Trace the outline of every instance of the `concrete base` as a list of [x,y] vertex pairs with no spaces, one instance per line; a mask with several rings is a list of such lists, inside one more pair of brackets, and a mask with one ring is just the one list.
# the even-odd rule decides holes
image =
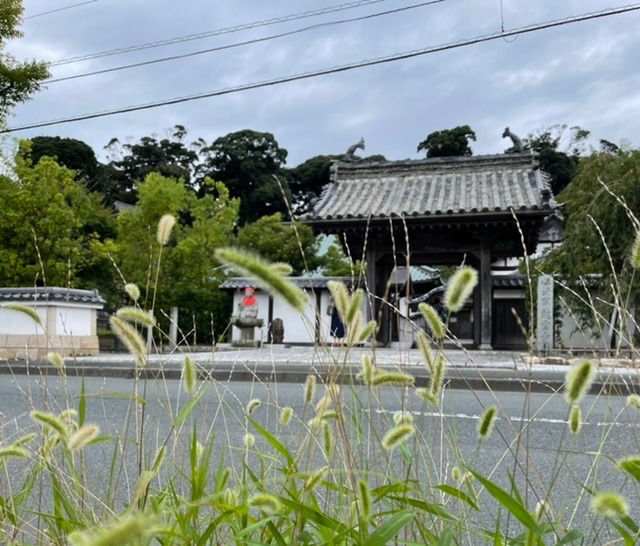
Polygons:
[[97,336],[74,336],[64,335],[60,336],[32,335],[22,335],[0,334],[0,359],[9,360],[46,360],[48,353],[57,352],[63,357],[91,356],[99,354],[99,342]]
[[235,347],[242,347],[259,348],[262,346],[262,342],[259,340],[247,340],[239,339],[241,340],[236,340],[232,342],[232,346]]

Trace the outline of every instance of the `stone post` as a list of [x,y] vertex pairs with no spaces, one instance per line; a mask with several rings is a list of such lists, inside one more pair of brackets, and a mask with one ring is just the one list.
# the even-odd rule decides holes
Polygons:
[[543,275],[538,278],[537,289],[537,310],[536,333],[536,350],[539,352],[545,352],[554,348],[554,307],[553,303],[554,295],[554,283],[552,275]]

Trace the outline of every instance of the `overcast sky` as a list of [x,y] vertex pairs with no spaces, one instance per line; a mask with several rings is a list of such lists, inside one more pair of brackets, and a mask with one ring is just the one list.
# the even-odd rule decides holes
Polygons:
[[[287,164],[290,168],[317,154],[341,153],[364,136],[367,154],[383,154],[389,159],[419,158],[415,147],[432,131],[468,124],[479,137],[472,147],[475,155],[503,152],[511,143],[501,136],[506,125],[518,136],[555,124],[579,125],[592,132],[594,145],[601,138],[640,147],[640,11],[634,11],[361,68],[147,110],[15,132],[17,138],[45,135],[73,137],[89,143],[103,160],[103,147],[114,137],[125,142],[149,135],[164,136],[176,123],[186,127],[190,141],[201,137],[209,143],[218,137],[242,129],[271,132],[289,153]],[[37,58],[55,63],[75,57],[198,34],[218,34],[168,45],[52,66],[52,78],[61,78],[220,47],[228,48],[174,60],[47,84],[47,88],[16,109],[8,124],[15,127],[216,91],[430,48],[626,5],[624,1],[560,0],[446,0],[432,3],[402,0],[353,1],[331,0],[265,2],[261,0],[25,0],[24,39],[12,42],[9,49],[17,58]],[[277,23],[272,20],[340,6],[352,7]],[[273,22],[233,32],[233,27],[269,20]],[[253,44],[228,47],[238,43],[263,39]]]

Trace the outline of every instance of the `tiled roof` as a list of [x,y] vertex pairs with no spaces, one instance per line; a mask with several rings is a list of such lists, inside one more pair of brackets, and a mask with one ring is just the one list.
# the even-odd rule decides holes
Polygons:
[[514,273],[507,275],[492,275],[492,284],[494,288],[523,288],[525,285],[526,277],[519,273]]
[[511,213],[511,209],[518,211],[551,211],[557,206],[550,192],[546,177],[537,167],[535,157],[530,153],[467,157],[431,158],[426,160],[366,163],[336,163],[333,167],[333,182],[327,185],[312,211],[302,219],[310,223],[335,220],[387,218],[393,216],[416,217],[437,216],[455,216],[488,213]]
[[45,302],[60,301],[84,304],[104,304],[105,300],[100,295],[97,290],[91,290],[71,289],[55,287],[20,287],[16,288],[0,288],[0,304],[4,302]]
[[[326,288],[328,282],[333,280],[342,282],[349,286],[352,284],[352,277],[319,277],[288,277],[288,280],[300,288],[305,289]],[[220,285],[220,289],[243,289],[247,287],[258,287],[254,279],[243,277],[233,277],[228,279]]]

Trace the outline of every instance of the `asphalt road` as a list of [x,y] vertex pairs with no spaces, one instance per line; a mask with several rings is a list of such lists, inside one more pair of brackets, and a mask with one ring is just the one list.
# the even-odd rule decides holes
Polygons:
[[[568,405],[560,394],[448,389],[441,407],[429,406],[404,388],[384,388],[370,393],[361,386],[343,387],[341,393],[348,432],[342,441],[351,443],[355,464],[396,481],[405,480],[408,472],[419,480],[421,487],[430,487],[445,481],[450,484],[452,467],[466,464],[508,488],[509,474],[513,475],[530,509],[551,490],[553,508],[567,527],[586,524],[591,536],[598,534],[599,522],[588,515],[589,496],[583,485],[595,490],[610,489],[621,491],[628,497],[636,521],[640,518],[640,494],[636,483],[625,479],[612,462],[623,456],[640,454],[640,411],[625,406],[625,397],[604,394],[588,396],[582,403],[584,425],[577,437],[568,432]],[[189,418],[177,430],[173,426],[177,415],[189,400],[177,380],[147,380],[137,384],[129,379],[88,377],[84,379],[87,396],[87,422],[99,424],[102,436],[112,440],[87,447],[83,462],[89,486],[97,501],[113,508],[126,503],[137,476],[137,456],[140,438],[145,439],[142,448],[147,467],[160,446],[167,446],[166,473],[175,472],[174,462],[185,460],[193,429],[202,443],[212,442],[212,469],[222,460],[240,476],[244,459],[243,438],[248,431],[257,436],[254,449],[272,453],[266,468],[276,476],[280,461],[269,444],[244,417],[244,408],[251,399],[261,399],[261,404],[251,417],[282,440],[301,465],[310,468],[324,463],[318,447],[308,443],[308,422],[314,413],[304,402],[302,382],[224,381],[210,380],[202,384],[205,392]],[[80,378],[43,377],[36,375],[0,375],[0,444],[11,441],[27,430],[37,430],[28,414],[33,409],[58,412],[79,406]],[[419,434],[407,444],[412,454],[410,465],[397,450],[389,454],[375,446],[400,410],[411,412]],[[490,405],[498,406],[498,419],[493,433],[481,443],[476,432],[480,414]],[[291,406],[297,416],[287,428],[277,423],[281,407]],[[497,513],[496,503],[485,493],[481,496],[484,516]],[[249,455],[249,463],[259,468],[257,457]],[[132,393],[145,403],[137,405],[131,402]],[[113,437],[121,438],[114,451]],[[341,436],[334,432],[334,440],[339,443]],[[316,402],[323,391],[319,386]]]

